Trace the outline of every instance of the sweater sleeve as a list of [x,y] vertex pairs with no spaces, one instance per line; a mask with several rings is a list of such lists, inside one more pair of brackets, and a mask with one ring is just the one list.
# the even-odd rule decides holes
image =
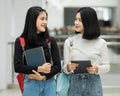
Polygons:
[[26,66],[26,64],[25,59],[23,64],[22,60],[23,58],[22,57],[22,53],[23,53],[20,43],[19,38],[17,38],[15,42],[14,55],[14,66],[15,72],[20,73],[29,74],[33,73],[32,70],[36,70],[37,72],[37,67],[31,66]]
[[71,55],[70,50],[70,45],[69,38],[65,40],[64,47],[64,64],[63,69],[66,74],[70,74],[72,72],[68,72],[67,67],[68,62],[69,64],[70,58],[70,53]]
[[110,69],[109,58],[107,45],[105,41],[104,41],[102,46],[100,50],[101,54],[100,53],[101,58],[101,62],[98,66],[98,74],[102,74],[108,72]]
[[61,64],[60,59],[58,47],[56,42],[54,38],[51,38],[51,52],[53,63],[51,71],[49,74],[45,74],[47,80],[48,79],[52,77],[58,73],[59,71],[60,73],[61,68]]

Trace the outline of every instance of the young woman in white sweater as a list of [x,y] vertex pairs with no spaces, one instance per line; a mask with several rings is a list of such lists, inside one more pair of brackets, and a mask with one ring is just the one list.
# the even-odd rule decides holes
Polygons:
[[[74,26],[75,24],[75,32],[76,34],[72,37],[67,38],[64,44],[64,64],[65,62],[64,68],[64,72],[67,74],[71,74],[70,86],[69,91],[69,96],[103,96],[102,86],[101,82],[100,75],[101,74],[108,72],[110,70],[110,66],[108,58],[108,51],[106,43],[106,41],[99,37],[101,33],[100,32],[100,28],[98,23],[98,19],[96,13],[94,9],[89,7],[84,7],[80,9],[79,9],[76,14],[75,19]],[[91,64],[91,67],[88,67],[86,68],[87,72],[85,73],[75,73],[74,70],[80,65],[76,63],[71,63],[71,61],[79,61],[85,61],[90,60]]]

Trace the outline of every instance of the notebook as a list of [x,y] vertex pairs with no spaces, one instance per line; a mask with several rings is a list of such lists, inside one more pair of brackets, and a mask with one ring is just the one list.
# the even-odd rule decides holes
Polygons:
[[24,53],[26,61],[28,66],[39,66],[45,63],[46,62],[44,53],[43,48],[44,47],[36,47],[38,48],[34,48],[26,50],[25,51]]
[[88,70],[87,72],[86,68],[91,66],[91,61],[89,60],[84,60],[80,61],[70,61],[73,63],[77,63],[78,65],[78,66],[74,71],[75,74],[84,73],[88,73]]

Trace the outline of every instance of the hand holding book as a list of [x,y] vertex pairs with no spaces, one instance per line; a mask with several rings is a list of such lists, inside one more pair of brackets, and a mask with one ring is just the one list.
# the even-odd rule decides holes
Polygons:
[[39,81],[44,80],[45,80],[46,76],[41,76],[43,75],[39,74],[40,73],[34,70],[31,71],[35,74],[29,74],[28,77],[30,79],[41,80]]
[[92,66],[87,68],[88,73],[93,74],[98,73],[98,66]]
[[76,61],[70,61],[73,63],[79,64],[78,65],[74,71],[75,74],[84,73],[88,73],[88,72],[87,68],[92,66],[91,63],[91,61],[89,60],[80,60]]
[[69,72],[72,71],[74,71],[78,66],[79,65],[75,63],[71,63],[71,62],[67,64],[67,68]]
[[38,68],[37,72],[48,73],[46,74],[50,73],[51,69],[51,64],[49,63],[44,63],[43,65],[39,66],[38,67]]

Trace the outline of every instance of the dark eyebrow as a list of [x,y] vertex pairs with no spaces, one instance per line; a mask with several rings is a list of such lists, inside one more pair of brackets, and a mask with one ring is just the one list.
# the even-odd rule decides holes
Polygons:
[[76,16],[76,19],[83,19],[81,18],[77,18]]

